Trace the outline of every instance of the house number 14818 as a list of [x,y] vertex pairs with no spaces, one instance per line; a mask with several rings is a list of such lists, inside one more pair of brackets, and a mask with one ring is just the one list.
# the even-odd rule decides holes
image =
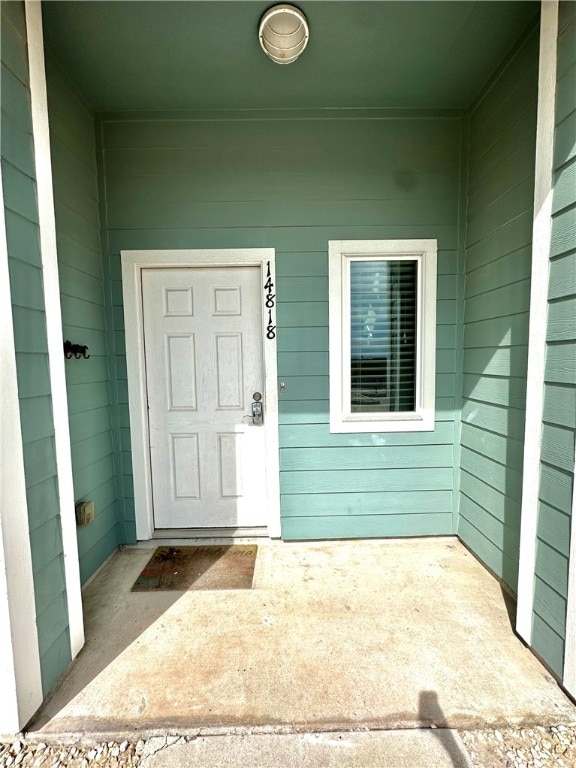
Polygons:
[[274,284],[272,280],[270,262],[267,262],[267,279],[264,285],[265,295],[265,306],[268,311],[267,338],[273,340],[276,336],[276,327],[273,323],[272,311],[275,305],[275,295],[273,292]]

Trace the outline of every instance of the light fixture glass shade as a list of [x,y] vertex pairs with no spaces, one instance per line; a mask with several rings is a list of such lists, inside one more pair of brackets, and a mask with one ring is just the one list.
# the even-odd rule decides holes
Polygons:
[[304,14],[297,8],[291,5],[282,4],[270,8],[262,17],[259,28],[259,38],[260,44],[265,53],[275,62],[279,64],[287,64],[296,60],[306,47],[309,39],[309,28]]

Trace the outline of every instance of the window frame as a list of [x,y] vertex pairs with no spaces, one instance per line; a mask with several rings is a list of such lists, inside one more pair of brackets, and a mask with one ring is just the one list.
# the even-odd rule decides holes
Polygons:
[[[434,431],[435,422],[436,302],[437,266],[437,239],[407,239],[403,240],[349,240],[329,241],[329,366],[330,388],[330,433],[344,433]],[[351,359],[350,288],[350,265],[352,261],[365,261],[376,258],[383,261],[414,260],[418,265],[416,373],[415,401],[415,411],[368,413],[352,413],[350,401]]]

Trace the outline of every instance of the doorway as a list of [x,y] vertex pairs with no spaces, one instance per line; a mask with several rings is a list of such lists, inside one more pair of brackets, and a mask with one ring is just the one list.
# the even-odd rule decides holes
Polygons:
[[274,279],[274,249],[213,251],[123,251],[122,257],[129,399],[137,533],[138,539],[150,539],[157,531],[196,535],[199,530],[218,533],[262,529],[274,538],[280,535],[278,460],[278,423],[275,319],[275,301],[270,301]]

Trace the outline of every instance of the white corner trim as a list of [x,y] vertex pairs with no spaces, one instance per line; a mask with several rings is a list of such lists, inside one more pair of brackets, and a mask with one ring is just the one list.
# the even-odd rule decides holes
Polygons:
[[569,558],[566,623],[563,685],[572,697],[576,698],[576,445],[575,447],[575,462],[573,478],[573,489],[571,519],[571,528]]
[[541,11],[537,123],[532,259],[526,406],[518,592],[516,631],[527,643],[531,645],[537,538],[538,507],[544,391],[550,250],[552,226],[552,189],[555,110],[558,19],[558,0],[542,0]]
[[[228,249],[222,250],[200,249],[121,251],[121,258],[125,324],[126,352],[136,528],[137,540],[149,540],[154,532],[151,471],[149,445],[143,323],[142,290],[142,268],[243,266],[258,265],[265,276],[266,263],[270,262],[272,275],[275,276],[275,250],[271,248],[249,249]],[[263,313],[263,322],[266,418],[264,423],[267,461],[265,477],[268,501],[268,533],[271,538],[280,538],[280,516],[277,350],[276,338],[266,339],[267,314]]]
[[7,249],[2,178],[0,173],[0,444],[0,679],[3,683],[0,698],[0,734],[16,733],[25,725],[40,705],[43,699],[39,647],[36,623],[35,598],[25,481],[12,310]]
[[42,24],[41,3],[36,0],[27,0],[25,4],[28,48],[32,117],[39,221],[50,376],[54,424],[61,525],[69,625],[72,659],[76,656],[84,644],[84,630],[77,540],[68,410],[63,348],[63,335],[61,313],[50,145]]

